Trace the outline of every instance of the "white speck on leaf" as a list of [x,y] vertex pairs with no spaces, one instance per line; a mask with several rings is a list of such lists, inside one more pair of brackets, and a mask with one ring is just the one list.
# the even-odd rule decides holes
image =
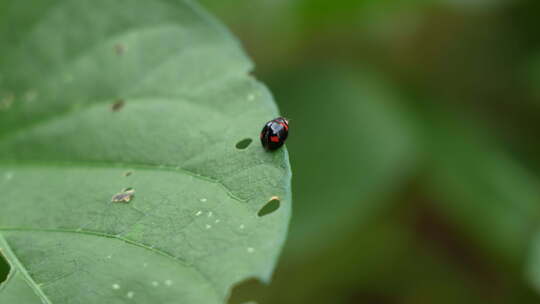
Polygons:
[[210,229],[212,226],[208,224],[205,225],[206,229]]
[[152,286],[156,287],[159,286],[159,282],[155,281],[152,281],[151,285],[152,283]]
[[255,100],[255,95],[253,94],[249,94],[247,97],[248,100],[251,101]]
[[171,286],[173,282],[171,281],[173,280],[166,280],[165,283],[165,285],[170,286]]
[[245,227],[245,226],[246,225],[242,224],[238,227],[243,230]]
[[112,285],[112,287],[115,291],[116,290],[120,289],[120,285],[115,283],[115,284]]
[[200,201],[203,202],[207,202],[207,199],[205,198],[201,198]]
[[5,173],[5,179],[7,180],[11,180],[13,178],[14,174],[12,172],[9,172]]
[[202,214],[202,211],[199,210],[199,211],[194,215],[199,216]]
[[248,253],[252,253],[256,250],[252,247],[248,247],[247,250]]
[[208,217],[212,217],[213,213],[214,212],[210,211],[208,213]]
[[129,298],[133,298],[134,294],[134,292],[133,291],[129,291],[128,293],[127,291],[127,297]]
[[24,94],[24,98],[27,102],[31,102],[35,100],[38,94],[37,93],[35,90],[29,90]]
[[215,222],[216,224],[220,222],[220,219],[216,219]]

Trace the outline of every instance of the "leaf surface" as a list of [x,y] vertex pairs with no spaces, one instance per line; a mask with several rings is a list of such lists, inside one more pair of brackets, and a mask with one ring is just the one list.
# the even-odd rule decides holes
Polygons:
[[[257,277],[264,281],[269,279],[285,238],[290,212],[290,171],[286,149],[267,154],[258,143],[258,134],[263,123],[278,115],[273,99],[265,87],[248,75],[253,66],[234,38],[218,23],[194,3],[187,1],[157,1],[145,2],[93,0],[73,1],[48,0],[27,2],[2,1],[0,13],[0,249],[12,268],[8,278],[0,287],[0,303],[222,303],[231,285],[248,277]],[[261,218],[256,214],[274,196],[280,197],[280,209]],[[126,202],[112,202],[111,197],[131,188],[134,194]],[[238,149],[235,144],[247,138],[254,140],[246,149]]]

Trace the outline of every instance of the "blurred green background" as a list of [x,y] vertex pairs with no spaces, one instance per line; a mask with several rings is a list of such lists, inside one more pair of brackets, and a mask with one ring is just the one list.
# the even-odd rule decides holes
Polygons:
[[291,133],[287,144],[293,169],[294,212],[288,241],[271,285],[265,286],[254,280],[236,286],[230,303],[237,304],[253,300],[260,304],[293,303],[540,303],[540,250],[535,249],[540,220],[540,141],[540,1],[466,0],[243,0],[235,1],[203,0],[203,4],[235,33],[257,65],[254,75],[270,87],[284,115],[291,120]]

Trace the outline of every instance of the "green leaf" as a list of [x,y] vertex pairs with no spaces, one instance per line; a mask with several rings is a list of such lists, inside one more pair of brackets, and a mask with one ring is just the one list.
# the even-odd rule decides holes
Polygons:
[[[279,114],[268,89],[248,75],[253,66],[234,38],[217,22],[193,2],[168,0],[142,2],[97,0],[62,1],[58,0],[23,2],[13,0],[0,3],[0,251],[12,267],[9,277],[0,287],[0,303],[11,303],[222,303],[233,284],[250,276],[268,282],[285,238],[290,214],[290,171],[286,148],[272,153],[264,151],[256,138],[264,122]],[[269,214],[258,216],[259,212],[274,195],[280,198],[280,208]],[[128,188],[132,189],[123,202],[110,199]]]

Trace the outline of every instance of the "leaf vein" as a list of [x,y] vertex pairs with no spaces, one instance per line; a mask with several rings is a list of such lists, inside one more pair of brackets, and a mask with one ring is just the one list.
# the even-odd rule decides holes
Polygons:
[[13,251],[5,238],[0,234],[0,245],[1,243],[5,244],[5,250],[7,251],[7,255],[10,257],[10,261],[15,268],[21,273],[25,281],[28,285],[45,304],[52,304],[52,303],[40,287],[34,280],[30,275],[26,269],[19,260]]
[[[110,234],[102,232],[83,230],[57,229],[30,228],[18,227],[0,227],[0,231],[25,232],[65,233],[70,233],[87,235],[119,240],[124,242],[130,245],[139,247],[170,259],[183,266],[192,268],[204,278],[215,293],[217,298],[220,298],[220,294],[217,288],[210,278],[194,264],[188,262],[167,252],[142,243],[117,235]],[[31,281],[34,285],[29,284],[40,297],[44,300],[46,304],[52,304],[52,302],[48,299],[39,286],[29,275],[25,268],[16,257],[5,240],[0,233],[0,240],[4,239],[4,243],[9,247],[6,248],[13,257],[14,261],[27,280]]]
[[103,168],[111,168],[134,169],[139,170],[162,171],[182,173],[207,182],[216,184],[223,188],[226,194],[233,199],[239,202],[245,202],[246,200],[234,194],[232,190],[221,181],[215,178],[203,175],[197,173],[181,167],[168,165],[161,165],[137,163],[118,162],[98,160],[100,161],[84,161],[80,160],[74,161],[51,161],[43,162],[31,160],[17,160],[13,161],[8,161],[0,162],[0,165],[26,165],[41,166],[84,167],[95,169],[100,167]]

